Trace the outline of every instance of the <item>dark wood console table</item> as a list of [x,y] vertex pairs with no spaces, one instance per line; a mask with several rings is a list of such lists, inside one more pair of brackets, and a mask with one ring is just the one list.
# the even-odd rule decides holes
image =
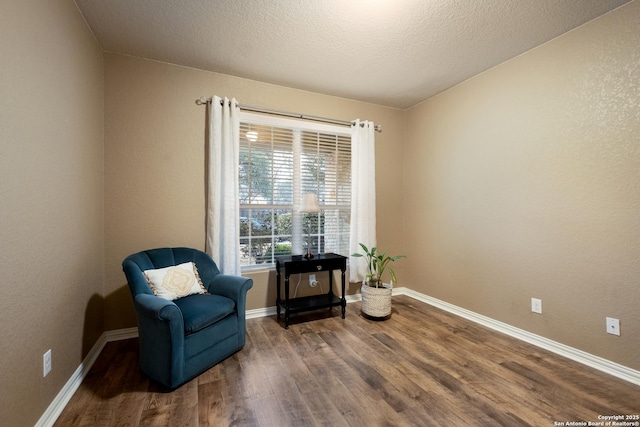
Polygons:
[[[302,255],[286,256],[276,256],[277,295],[276,299],[277,319],[280,319],[281,310],[284,310],[285,322],[285,329],[288,329],[290,314],[337,306],[342,308],[341,315],[344,320],[346,311],[345,284],[346,257],[338,254],[328,253],[315,255],[313,259],[305,259]],[[329,274],[329,293],[296,298],[289,298],[290,285],[289,280],[291,274],[311,273],[328,270]],[[333,294],[333,270],[341,270],[341,287],[342,293],[340,298]],[[284,269],[284,299],[281,298],[281,269]]]

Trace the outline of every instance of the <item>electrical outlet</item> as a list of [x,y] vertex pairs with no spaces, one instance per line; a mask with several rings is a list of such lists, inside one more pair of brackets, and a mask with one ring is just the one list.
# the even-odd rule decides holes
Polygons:
[[531,298],[531,311],[535,313],[542,314],[542,303],[541,299],[533,298]]
[[315,274],[310,274],[309,277],[309,286],[312,287],[316,287],[317,285],[316,277]]
[[606,329],[607,333],[614,335],[620,336],[621,335],[620,330],[620,323],[619,319],[614,318],[606,317]]
[[46,377],[49,372],[51,372],[52,368],[52,358],[51,349],[48,350],[48,351],[44,353],[43,358],[43,377]]

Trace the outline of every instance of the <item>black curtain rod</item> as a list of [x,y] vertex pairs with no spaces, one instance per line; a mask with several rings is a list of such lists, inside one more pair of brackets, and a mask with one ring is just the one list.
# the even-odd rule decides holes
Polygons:
[[[348,126],[352,126],[355,122],[322,117],[284,111],[270,109],[242,104],[238,104],[238,107],[242,110],[275,115],[280,116],[296,118],[305,120],[309,120],[333,124]],[[204,105],[212,102],[212,98],[201,97],[195,101],[197,105]],[[374,128],[376,132],[382,132],[382,125],[375,125]],[[359,126],[364,127],[363,122]],[[224,103],[221,99],[221,105]]]

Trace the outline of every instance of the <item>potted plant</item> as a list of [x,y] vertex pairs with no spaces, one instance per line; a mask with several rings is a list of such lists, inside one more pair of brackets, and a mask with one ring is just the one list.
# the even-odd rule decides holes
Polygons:
[[[362,299],[362,313],[368,317],[376,319],[385,319],[389,317],[391,313],[391,298],[393,283],[397,281],[396,273],[388,264],[406,256],[402,255],[390,256],[385,252],[379,253],[376,247],[369,249],[366,245],[359,243],[364,253],[355,253],[351,255],[354,257],[362,257],[366,258],[367,264],[367,273],[361,287]],[[388,285],[383,283],[383,275],[388,270],[391,281]]]

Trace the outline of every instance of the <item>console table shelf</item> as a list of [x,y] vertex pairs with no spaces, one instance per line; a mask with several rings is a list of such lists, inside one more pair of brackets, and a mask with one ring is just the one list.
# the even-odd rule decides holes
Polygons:
[[289,300],[289,312],[292,314],[323,308],[328,308],[341,305],[341,299],[335,296],[323,294],[324,295],[318,295],[302,297]]
[[[284,310],[285,322],[285,330],[289,327],[290,314],[304,312],[324,308],[341,307],[341,315],[344,320],[346,311],[345,284],[346,257],[336,254],[328,253],[316,255],[313,259],[306,259],[302,256],[280,256],[276,258],[277,294],[276,300],[277,318],[280,319],[281,310]],[[289,279],[291,274],[312,273],[322,271],[329,271],[329,291],[325,294],[293,298],[289,297],[290,286]],[[341,298],[333,294],[333,270],[341,270]],[[284,270],[284,299],[281,295],[281,270]]]

